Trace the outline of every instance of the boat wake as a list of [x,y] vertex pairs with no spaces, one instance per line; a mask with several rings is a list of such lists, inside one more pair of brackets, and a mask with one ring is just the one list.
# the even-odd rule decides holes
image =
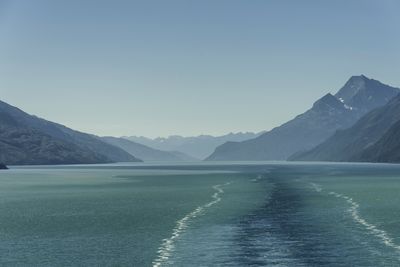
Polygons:
[[322,191],[322,187],[319,185],[314,183],[310,183],[310,184],[316,192],[321,192]]
[[257,183],[261,181],[263,179],[262,175],[258,175],[256,178],[251,180],[251,182]]
[[206,210],[221,201],[221,195],[225,191],[221,188],[230,184],[229,182],[224,184],[214,185],[212,188],[216,191],[212,196],[212,201],[209,202],[203,205],[198,207],[194,210],[185,216],[181,219],[177,221],[176,225],[172,232],[172,234],[169,238],[163,239],[162,243],[158,251],[158,255],[156,259],[152,263],[153,267],[162,266],[168,264],[173,264],[169,260],[171,256],[175,249],[175,244],[177,240],[181,235],[189,226],[190,222],[197,217],[203,215]]
[[[349,209],[347,210],[350,214],[353,220],[367,229],[369,233],[377,238],[386,246],[396,250],[398,252],[400,252],[400,245],[396,244],[386,231],[380,229],[375,225],[369,222],[363,218],[360,214],[359,209],[360,205],[350,197],[336,192],[331,191],[328,194],[344,200],[350,205]],[[315,191],[320,192],[322,191],[322,187],[317,184],[311,183],[311,185]]]

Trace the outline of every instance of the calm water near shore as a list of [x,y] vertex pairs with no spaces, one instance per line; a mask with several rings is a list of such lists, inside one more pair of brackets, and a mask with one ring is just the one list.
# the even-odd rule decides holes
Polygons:
[[400,166],[384,164],[310,164],[276,163],[237,163],[207,163],[176,165],[116,164],[111,165],[14,167],[10,170],[0,172],[0,266],[257,266],[400,266]]

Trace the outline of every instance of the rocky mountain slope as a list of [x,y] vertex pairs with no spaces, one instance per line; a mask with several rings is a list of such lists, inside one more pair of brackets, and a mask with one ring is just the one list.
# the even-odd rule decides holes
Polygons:
[[348,129],[342,130],[337,132],[331,137],[321,144],[309,151],[292,156],[290,160],[315,161],[356,161],[379,162],[398,162],[399,158],[400,133],[400,95],[391,100],[387,105],[376,109],[367,114],[358,121],[355,125]]
[[96,136],[76,131],[59,124],[48,121],[28,114],[19,109],[8,104],[0,101],[0,162],[10,165],[21,164],[77,164],[104,163],[126,161],[138,161],[140,160],[121,149],[99,140]]
[[285,160],[292,155],[301,151],[307,151],[320,144],[340,129],[345,129],[351,126],[359,119],[368,112],[387,103],[400,92],[398,88],[391,87],[380,82],[361,75],[351,77],[341,89],[334,95],[328,94],[315,102],[312,108],[290,121],[263,134],[257,138],[241,142],[228,142],[216,148],[215,152],[206,160]]

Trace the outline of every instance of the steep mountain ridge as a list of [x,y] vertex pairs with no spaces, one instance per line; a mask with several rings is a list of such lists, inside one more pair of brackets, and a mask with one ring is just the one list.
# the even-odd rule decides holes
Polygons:
[[398,139],[398,129],[400,117],[400,95],[393,99],[387,104],[368,113],[364,116],[355,124],[350,128],[336,132],[334,135],[318,146],[308,151],[291,156],[290,160],[313,161],[369,161],[374,162],[378,161],[385,162],[392,162],[390,155],[396,153],[397,146],[395,140]]
[[362,76],[352,76],[338,92],[335,96],[331,94],[327,94],[313,104],[312,108],[288,122],[267,132],[256,138],[241,142],[229,142],[217,147],[214,153],[205,160],[285,160],[293,154],[311,149],[324,141],[329,137],[334,134],[336,130],[345,129],[351,126],[360,118],[371,110],[387,103],[400,92],[398,88],[391,87],[375,80]]
[[75,131],[59,124],[48,121],[26,113],[19,109],[4,102],[0,101],[0,161],[10,165],[15,164],[67,164],[90,163],[105,163],[123,161],[139,161],[139,160],[121,149],[106,143],[100,140],[95,136]]
[[375,162],[383,162],[400,163],[400,118],[395,124],[391,126],[381,138],[373,145],[365,149],[361,154],[358,161]]
[[231,141],[242,141],[254,138],[258,136],[263,133],[257,133],[247,132],[243,133],[239,132],[240,133],[230,133],[222,136],[202,135],[197,136],[185,137],[177,135],[170,136],[165,138],[163,137],[154,138],[154,139],[144,137],[132,136],[123,138],[127,139],[136,143],[142,144],[155,149],[166,151],[172,151],[181,152],[192,157],[199,159],[203,159],[210,155],[214,151],[216,147],[226,142]]
[[373,79],[370,79],[363,75],[359,76],[352,76],[349,80],[338,92],[335,96],[337,98],[348,106],[357,111],[364,114],[376,108],[384,105],[390,101],[398,92],[391,87]]

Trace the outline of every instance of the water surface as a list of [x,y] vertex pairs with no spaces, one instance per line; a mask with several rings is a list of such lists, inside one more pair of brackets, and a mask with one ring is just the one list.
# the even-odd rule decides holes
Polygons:
[[8,266],[223,266],[400,266],[400,167],[395,165],[373,164],[320,164],[252,163],[234,162],[236,163],[190,164],[181,165],[169,164],[122,164],[87,166],[29,167],[14,168],[0,173],[0,265]]

